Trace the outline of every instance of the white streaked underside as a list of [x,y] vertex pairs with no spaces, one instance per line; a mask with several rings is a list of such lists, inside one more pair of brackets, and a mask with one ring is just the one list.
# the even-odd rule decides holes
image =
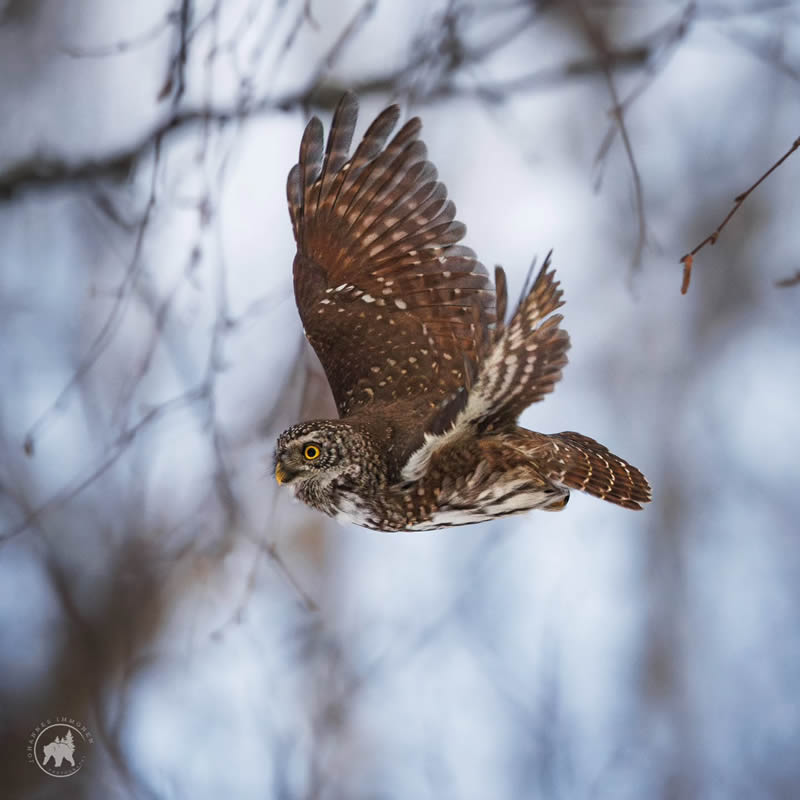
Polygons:
[[366,509],[360,502],[357,496],[349,492],[340,492],[337,496],[337,500],[336,504],[337,512],[334,518],[342,525],[349,524],[353,524],[364,527],[373,528],[376,526],[371,521]]
[[[449,498],[442,498],[442,507],[428,519],[403,527],[404,531],[428,531],[441,528],[473,524],[500,517],[517,514],[551,505],[569,494],[567,490],[557,494],[541,489],[519,488],[530,484],[526,478],[488,487],[479,493],[469,507],[463,507],[463,499],[455,495]],[[334,517],[341,525],[352,524],[377,530],[396,531],[397,520],[379,520],[370,515],[369,510],[356,495],[344,491],[337,498],[337,512]],[[455,505],[447,506],[452,501]]]
[[568,491],[554,495],[552,491],[539,489],[516,490],[530,482],[526,479],[519,480],[488,487],[478,495],[473,505],[468,508],[458,507],[448,507],[446,501],[442,503],[441,509],[435,512],[429,520],[409,526],[408,530],[421,531],[476,523],[499,517],[514,515],[550,505],[568,495]]

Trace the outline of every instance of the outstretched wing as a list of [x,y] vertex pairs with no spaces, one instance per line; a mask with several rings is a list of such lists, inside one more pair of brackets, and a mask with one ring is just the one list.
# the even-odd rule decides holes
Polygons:
[[530,289],[527,281],[518,307],[507,326],[499,316],[506,306],[505,275],[500,267],[496,270],[498,320],[492,340],[484,346],[475,382],[469,389],[465,387],[444,403],[429,423],[424,443],[411,457],[403,469],[404,480],[415,480],[424,473],[433,452],[453,440],[467,434],[498,430],[514,425],[523,410],[553,390],[567,361],[566,353],[570,345],[568,334],[559,325],[563,317],[552,313],[563,305],[562,294],[548,255]]
[[482,331],[495,322],[495,298],[489,274],[470,249],[458,245],[466,228],[454,220],[455,210],[418,135],[422,126],[418,118],[410,119],[387,144],[388,138],[400,115],[397,105],[387,108],[372,123],[352,156],[348,156],[357,116],[357,99],[347,92],[337,107],[324,153],[322,124],[314,117],[303,135],[298,163],[289,173],[287,185],[289,208],[298,249],[293,268],[296,301],[307,337],[321,360],[341,416],[369,404],[424,396],[432,409],[464,384],[467,365],[477,360]]

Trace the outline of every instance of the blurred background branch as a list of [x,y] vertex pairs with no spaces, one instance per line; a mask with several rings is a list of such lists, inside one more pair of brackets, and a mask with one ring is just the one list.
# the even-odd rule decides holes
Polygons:
[[[614,2],[303,0],[154,0],[133,4],[0,0],[0,609],[0,781],[4,798],[244,798],[795,797],[800,790],[796,753],[800,660],[796,397],[800,389],[797,299],[797,267],[796,162],[788,158],[736,212],[683,299],[674,290],[681,242],[700,240],[725,216],[727,202],[797,136],[798,8],[789,2]],[[345,88],[356,89],[363,105],[359,131],[389,101],[423,118],[427,146],[485,264],[504,263],[514,293],[534,255],[551,249],[566,293],[571,363],[554,397],[522,416],[529,428],[594,432],[653,478],[655,503],[639,516],[575,496],[567,511],[429,535],[389,536],[334,525],[276,491],[271,460],[275,436],[291,422],[335,413],[324,377],[303,338],[290,287],[293,249],[284,184],[309,115],[328,116]],[[85,765],[71,778],[53,779],[25,757],[29,733],[44,719],[62,714],[81,720],[95,736]]]

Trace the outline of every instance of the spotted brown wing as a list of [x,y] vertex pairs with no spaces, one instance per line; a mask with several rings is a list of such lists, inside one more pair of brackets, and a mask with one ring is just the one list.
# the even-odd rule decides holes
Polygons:
[[563,305],[562,294],[548,255],[531,286],[529,274],[517,308],[508,323],[504,320],[507,303],[506,279],[503,270],[498,267],[496,271],[497,297],[497,322],[490,339],[482,347],[474,385],[465,388],[444,402],[429,422],[428,433],[434,435],[442,434],[452,426],[486,430],[492,430],[515,424],[522,411],[551,392],[561,377],[562,369],[567,363],[566,353],[570,345],[568,334],[560,326],[562,315],[552,313]]
[[431,408],[463,386],[468,365],[478,360],[482,331],[494,323],[495,295],[487,271],[470,249],[459,245],[466,228],[454,219],[455,210],[419,136],[421,124],[418,118],[411,119],[389,140],[400,114],[396,105],[385,109],[370,126],[351,157],[349,153],[357,116],[357,98],[348,92],[337,107],[325,149],[321,122],[313,117],[302,138],[299,161],[288,174],[287,190],[290,213],[298,249],[293,266],[295,297],[306,335],[321,360],[341,416],[373,402],[389,402],[424,395]]
[[560,327],[561,315],[552,313],[563,305],[562,294],[548,255],[532,284],[528,278],[517,307],[508,323],[504,319],[508,299],[504,271],[498,267],[496,273],[498,318],[493,330],[486,333],[479,349],[479,359],[473,382],[460,388],[443,400],[426,422],[424,443],[416,450],[403,467],[403,475],[406,480],[418,479],[424,473],[432,456],[437,450],[462,436],[516,428],[517,419],[524,410],[553,390],[567,362],[566,353],[570,345],[568,334]]

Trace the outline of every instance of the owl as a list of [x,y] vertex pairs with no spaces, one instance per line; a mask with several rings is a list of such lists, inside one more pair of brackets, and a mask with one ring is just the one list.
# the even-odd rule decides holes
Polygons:
[[380,531],[421,531],[482,522],[536,509],[561,511],[574,488],[632,510],[651,500],[650,486],[640,471],[591,438],[571,431],[545,435],[518,426],[521,412],[553,390],[567,361],[569,338],[561,326],[562,293],[548,257],[524,288],[518,305],[508,319],[506,277],[501,267],[495,270],[494,283],[472,250],[460,244],[466,232],[420,138],[421,120],[413,117],[390,138],[401,113],[394,104],[378,115],[350,155],[358,108],[356,97],[347,92],[337,106],[326,145],[321,122],[312,117],[302,137],[298,162],[288,174],[287,195],[297,252],[293,266],[294,294],[306,337],[318,355],[334,397],[340,418],[297,423],[279,436],[275,452],[276,482],[290,486],[299,500],[334,518]]

